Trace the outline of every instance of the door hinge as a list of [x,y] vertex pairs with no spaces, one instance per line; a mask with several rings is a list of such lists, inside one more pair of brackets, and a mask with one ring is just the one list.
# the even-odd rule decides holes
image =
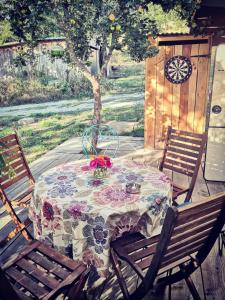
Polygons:
[[206,55],[193,55],[189,57],[208,57],[209,59],[210,55],[208,54]]

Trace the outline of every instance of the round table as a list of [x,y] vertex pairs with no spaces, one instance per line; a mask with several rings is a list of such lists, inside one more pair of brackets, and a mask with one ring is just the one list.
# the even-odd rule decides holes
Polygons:
[[[87,161],[77,161],[58,166],[41,175],[35,185],[34,195],[29,210],[29,215],[34,225],[34,234],[35,238],[43,240],[52,244],[60,251],[92,266],[92,279],[107,278],[110,264],[109,246],[110,241],[120,236],[125,232],[132,232],[139,231],[148,236],[159,233],[164,219],[167,208],[171,205],[172,193],[171,183],[168,177],[157,169],[153,168],[145,163],[122,159],[114,159],[112,168],[108,170],[107,178],[101,179],[93,178],[93,170],[90,169]],[[126,193],[126,185],[129,181],[141,184],[140,194],[132,194]]]

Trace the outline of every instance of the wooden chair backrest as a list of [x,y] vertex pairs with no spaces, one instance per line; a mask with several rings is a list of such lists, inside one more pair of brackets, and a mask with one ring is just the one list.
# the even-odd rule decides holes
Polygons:
[[21,146],[19,140],[19,139],[16,133],[14,133],[7,136],[3,137],[0,138],[0,153],[2,154],[9,164],[10,168],[13,169],[14,175],[11,179],[10,175],[8,174],[8,170],[2,170],[2,172],[0,176],[0,191],[4,191],[12,185],[16,183],[25,177],[28,177],[29,180],[32,185],[34,183],[34,179],[32,175],[28,165]]
[[[203,262],[211,250],[225,222],[225,192],[224,192],[205,199],[200,202],[193,204],[191,204],[184,208],[179,210],[177,214],[175,208],[168,208],[166,216],[160,236],[156,236],[149,239],[145,239],[125,247],[128,251],[128,256],[124,256],[125,260],[135,263],[135,269],[140,276],[143,276],[142,269],[149,269],[143,278],[143,282],[133,294],[131,299],[139,299],[138,297],[142,294],[146,294],[153,286],[154,281],[158,273],[164,271],[168,266],[175,265],[184,258],[194,253],[198,267]],[[189,269],[190,274],[197,268],[195,267]]]
[[206,141],[206,133],[201,134],[189,132],[173,129],[169,125],[168,129],[163,156],[160,166],[160,170],[167,169],[192,177],[195,175],[197,176],[198,170],[200,165],[203,152]]
[[198,203],[191,204],[186,208],[180,209],[178,217],[175,224],[171,238],[166,251],[161,262],[161,268],[168,266],[168,265],[194,253],[197,253],[196,257],[199,264],[203,262],[212,248],[222,229],[225,222],[225,192],[223,192],[205,199]]
[[14,227],[8,226],[7,232],[0,232],[0,247],[4,247],[8,241],[9,241],[18,234],[22,233],[27,240],[31,240],[31,236],[25,227],[29,224],[29,218],[23,223],[20,219],[16,213],[10,200],[7,195],[7,191],[6,190],[16,183],[25,178],[29,181],[31,187],[34,183],[34,179],[29,168],[22,150],[18,137],[16,133],[10,135],[0,138],[0,152],[3,156],[5,161],[6,159],[8,164],[13,170],[14,172],[13,178],[8,174],[8,170],[1,170],[0,177],[0,200],[3,204],[5,209],[9,214],[11,218],[15,225]]
[[[6,300],[10,299],[17,300],[22,300],[38,298],[49,300],[54,300],[62,292],[69,289],[67,295],[68,299],[80,299],[81,293],[89,274],[89,271],[84,264],[61,255],[55,250],[38,241],[36,241],[31,244],[26,246],[17,257],[12,258],[5,269],[0,268],[0,300]],[[28,296],[27,292],[33,293],[33,296]],[[11,280],[7,279],[9,275]],[[40,296],[45,294],[45,296]]]
[[[151,238],[147,239],[141,240],[132,244],[125,245],[122,250],[120,248],[120,253],[124,259],[131,263],[135,263],[134,267],[139,275],[143,280],[141,284],[135,291],[132,295],[130,299],[134,300],[141,299],[152,288],[154,281],[158,273],[162,257],[163,257],[166,250],[175,225],[176,220],[178,216],[178,212],[176,207],[169,207],[166,214],[161,234]],[[149,268],[144,278],[142,269],[145,269]],[[123,256],[123,249],[126,249],[126,251]]]

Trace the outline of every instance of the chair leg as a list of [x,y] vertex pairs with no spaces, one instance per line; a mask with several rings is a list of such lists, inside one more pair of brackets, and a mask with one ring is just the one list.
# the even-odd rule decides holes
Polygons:
[[204,300],[206,300],[206,296],[205,289],[204,279],[202,270],[202,266],[200,264],[200,271],[202,283],[203,292],[204,296]]
[[221,257],[223,253],[223,249],[225,245],[225,232],[221,232],[218,238],[218,244],[219,254]]
[[119,264],[119,262],[115,253],[113,249],[110,250],[111,254],[113,267],[115,271],[119,284],[123,294],[125,300],[129,300],[130,298],[126,285],[126,284],[123,277]]
[[[172,298],[172,294],[171,291],[172,293],[171,284],[169,284],[168,289],[168,300],[171,300]],[[171,269],[167,272],[167,276],[171,276],[172,272],[172,269]]]
[[178,207],[178,204],[176,200],[177,200],[177,197],[174,197],[172,200],[172,205],[176,207]]
[[188,287],[194,300],[201,300],[201,299],[192,280],[191,277],[186,277],[185,280]]

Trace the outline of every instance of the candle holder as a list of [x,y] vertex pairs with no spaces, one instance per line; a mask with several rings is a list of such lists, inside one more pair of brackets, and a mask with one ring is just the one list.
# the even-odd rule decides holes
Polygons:
[[140,191],[141,185],[137,183],[133,182],[129,183],[127,183],[126,186],[126,192],[131,194],[135,194],[140,193]]

